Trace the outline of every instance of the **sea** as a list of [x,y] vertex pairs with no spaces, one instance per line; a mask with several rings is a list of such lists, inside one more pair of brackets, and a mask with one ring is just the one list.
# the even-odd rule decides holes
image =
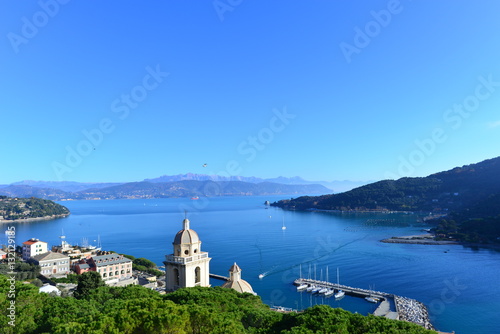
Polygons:
[[[70,201],[58,202],[70,209],[71,215],[65,218],[47,221],[3,224],[5,228],[15,226],[17,246],[32,237],[48,242],[49,246],[61,244],[61,234],[69,244],[101,244],[102,249],[150,259],[161,267],[165,256],[173,252],[172,242],[176,233],[182,229],[182,220],[187,216],[202,242],[201,249],[209,253],[211,273],[227,276],[229,268],[236,262],[242,268],[242,278],[249,282],[265,303],[300,310],[319,304],[325,304],[365,315],[374,311],[376,306],[360,298],[346,296],[340,300],[312,295],[306,292],[297,292],[292,281],[300,276],[337,282],[337,267],[341,284],[385,292],[415,299],[427,305],[432,324],[440,331],[469,334],[476,333],[500,333],[500,251],[494,249],[465,247],[461,245],[422,245],[381,243],[381,239],[397,236],[421,234],[423,229],[431,227],[423,223],[417,214],[385,213],[349,213],[306,211],[287,211],[274,207],[265,206],[265,201],[271,202],[292,196],[247,196],[243,197],[184,198]],[[211,279],[212,286],[221,285],[222,281]],[[2,244],[7,243],[7,235],[3,236]]]

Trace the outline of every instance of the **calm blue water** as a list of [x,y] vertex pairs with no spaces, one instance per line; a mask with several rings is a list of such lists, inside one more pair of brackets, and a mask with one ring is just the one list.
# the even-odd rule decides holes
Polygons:
[[[301,309],[313,305],[323,303],[364,314],[374,311],[374,306],[360,298],[348,297],[338,301],[296,292],[292,282],[298,275],[301,266],[303,276],[307,277],[311,266],[311,276],[326,279],[326,268],[329,267],[329,281],[336,281],[336,268],[340,267],[340,283],[365,288],[372,286],[377,290],[414,298],[426,304],[430,311],[433,323],[438,330],[460,333],[500,333],[500,252],[489,250],[475,250],[458,246],[405,245],[379,243],[380,239],[396,235],[421,234],[422,225],[416,224],[416,216],[396,214],[350,214],[307,212],[290,212],[275,208],[264,209],[264,200],[274,201],[284,196],[242,197],[201,198],[197,201],[182,199],[81,201],[61,202],[73,212],[68,218],[42,222],[15,224],[18,245],[33,236],[47,242],[50,246],[60,243],[59,237],[63,228],[67,241],[73,244],[81,243],[84,237],[93,245],[99,236],[104,249],[148,258],[161,266],[165,254],[172,254],[172,241],[177,231],[181,229],[184,210],[188,210],[191,228],[197,231],[202,241],[202,250],[208,251],[211,258],[210,272],[225,275],[232,264],[236,261],[243,270],[242,275],[267,304]],[[262,280],[257,279],[260,272],[266,275]],[[220,285],[220,281],[212,280],[212,285]],[[283,218],[287,229],[282,231]]]

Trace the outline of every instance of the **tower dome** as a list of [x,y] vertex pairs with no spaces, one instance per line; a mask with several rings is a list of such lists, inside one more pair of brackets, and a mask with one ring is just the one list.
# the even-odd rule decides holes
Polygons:
[[189,225],[189,221],[187,218],[183,220],[183,229],[178,232],[175,237],[174,240],[173,244],[175,245],[186,244],[199,243],[200,241],[198,234],[193,230],[191,230]]
[[183,229],[179,231],[176,235],[174,239],[173,246],[173,255],[183,257],[188,257],[200,254],[201,250],[201,242],[198,235],[194,230],[190,229],[190,222],[186,217],[183,221]]

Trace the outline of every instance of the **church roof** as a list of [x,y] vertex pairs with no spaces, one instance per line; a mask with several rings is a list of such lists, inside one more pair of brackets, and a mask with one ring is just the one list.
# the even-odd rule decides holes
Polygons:
[[247,292],[248,293],[255,294],[250,284],[246,281],[242,279],[240,279],[236,281],[229,280],[222,285],[223,288],[230,288],[235,290],[241,293]]
[[189,221],[188,219],[184,219],[183,224],[184,224],[184,228],[177,233],[174,240],[174,244],[199,243],[200,241],[198,234],[195,231],[190,229],[189,226]]
[[233,265],[229,270],[231,272],[240,272],[241,270],[241,269],[236,263],[236,261]]
[[229,270],[230,275],[230,279],[223,284],[222,287],[225,288],[230,288],[235,290],[241,293],[246,293],[244,292],[250,293],[255,295],[255,293],[249,283],[241,278],[241,269],[235,262],[231,267]]

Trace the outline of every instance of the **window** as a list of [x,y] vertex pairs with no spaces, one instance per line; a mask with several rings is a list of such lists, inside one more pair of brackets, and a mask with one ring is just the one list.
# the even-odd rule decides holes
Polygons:
[[178,286],[180,285],[179,270],[176,268],[173,269],[174,277],[174,283],[177,287]]
[[201,280],[201,271],[200,267],[196,267],[195,272],[195,283],[199,283]]

